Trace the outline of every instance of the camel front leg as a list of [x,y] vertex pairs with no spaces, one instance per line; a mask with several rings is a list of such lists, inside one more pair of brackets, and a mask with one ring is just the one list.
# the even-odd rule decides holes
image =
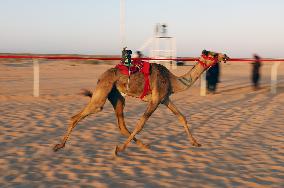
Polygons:
[[149,118],[152,114],[157,108],[159,104],[160,103],[156,103],[150,102],[148,106],[146,111],[140,119],[136,125],[134,130],[125,142],[121,147],[117,146],[116,145],[115,151],[115,155],[117,155],[119,151],[120,152],[124,151],[129,143],[135,136],[137,134],[142,130],[145,124],[145,123]]
[[167,99],[164,103],[178,118],[181,123],[184,127],[190,141],[193,146],[201,147],[200,146],[202,145],[198,143],[191,133],[189,127],[187,123],[187,121],[183,114],[181,114],[177,108],[172,102],[170,99]]

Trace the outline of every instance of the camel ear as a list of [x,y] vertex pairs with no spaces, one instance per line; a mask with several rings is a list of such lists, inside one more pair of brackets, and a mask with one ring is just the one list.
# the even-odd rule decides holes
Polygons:
[[132,54],[132,50],[127,50],[127,52],[129,55]]
[[202,52],[203,55],[208,56],[209,52],[210,51],[204,50]]

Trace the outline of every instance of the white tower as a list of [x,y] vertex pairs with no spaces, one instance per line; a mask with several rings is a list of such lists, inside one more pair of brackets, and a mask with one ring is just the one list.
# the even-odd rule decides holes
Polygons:
[[[174,37],[172,37],[168,36],[167,29],[167,25],[158,23],[155,28],[151,53],[151,57],[162,59],[176,58],[176,42]],[[173,68],[171,69],[176,69],[176,61],[162,60],[155,60],[153,61],[157,63],[164,64],[168,69]]]
[[[154,58],[161,59],[177,58],[176,57],[176,41],[174,37],[172,37],[168,36],[167,31],[167,25],[158,23],[155,27],[153,37],[150,38],[137,50],[142,51],[147,47],[150,47],[150,56]],[[176,61],[164,60],[151,60],[151,62],[159,63],[164,65],[169,69],[175,69],[177,68],[176,63]]]

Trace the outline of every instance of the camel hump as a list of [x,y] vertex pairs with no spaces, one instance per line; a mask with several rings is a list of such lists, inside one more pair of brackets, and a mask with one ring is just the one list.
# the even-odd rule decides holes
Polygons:
[[100,76],[98,82],[99,83],[101,81],[107,81],[112,82],[117,80],[118,78],[117,69],[115,68],[111,68],[107,70],[101,75]]
[[[97,87],[101,88],[102,90],[103,88],[107,89],[106,86],[112,86],[115,82],[117,79],[116,69],[115,68],[111,68],[104,72],[99,78],[97,82]],[[93,91],[84,88],[83,90],[82,88],[79,94],[85,96],[92,98],[93,94]]]

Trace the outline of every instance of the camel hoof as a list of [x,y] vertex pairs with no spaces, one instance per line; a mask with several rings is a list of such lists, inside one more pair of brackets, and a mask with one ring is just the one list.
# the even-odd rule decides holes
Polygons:
[[119,146],[116,146],[114,151],[114,155],[115,157],[118,156],[119,148]]
[[56,144],[53,149],[54,152],[58,152],[57,151],[65,146],[64,144]]
[[150,149],[151,148],[150,144],[145,144],[141,147],[144,149]]
[[201,144],[200,144],[196,142],[192,144],[193,146],[197,147],[201,147]]
[[138,146],[139,146],[143,149],[150,149],[150,144],[143,144],[142,142],[138,142]]

